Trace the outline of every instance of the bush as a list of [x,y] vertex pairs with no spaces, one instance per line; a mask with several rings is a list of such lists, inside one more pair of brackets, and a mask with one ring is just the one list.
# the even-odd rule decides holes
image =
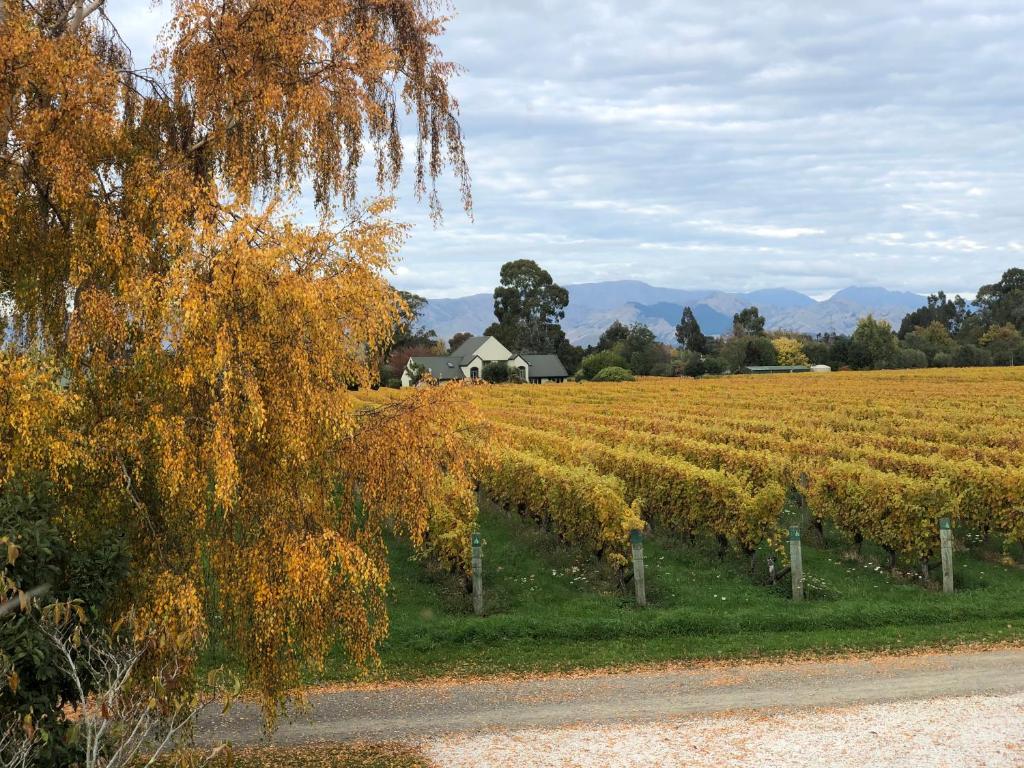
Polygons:
[[672,365],[669,363],[658,363],[651,368],[649,375],[663,377],[671,377],[675,375]]
[[694,355],[685,362],[683,369],[683,375],[691,377],[698,377],[704,375],[706,368],[704,362],[699,355]]
[[972,344],[969,344],[958,347],[953,354],[954,365],[961,367],[988,366],[992,364],[992,356],[988,351],[978,346]]
[[727,369],[727,363],[723,358],[716,356],[709,356],[703,359],[703,363],[704,369],[706,374],[715,375],[723,374]]
[[588,355],[584,357],[577,372],[577,378],[582,379],[592,379],[603,369],[609,367],[615,367],[626,368],[628,364],[624,358],[616,352],[609,350],[604,350]]
[[593,381],[598,382],[610,382],[633,381],[634,377],[630,371],[624,368],[617,366],[609,366],[601,370],[593,377]]
[[490,383],[503,383],[508,382],[511,378],[512,372],[507,363],[503,361],[493,361],[484,363],[481,376],[484,380]]
[[913,368],[924,368],[928,367],[928,359],[926,354],[920,350],[912,349],[902,348],[897,351],[894,360],[894,367],[902,369]]
[[[122,537],[113,531],[97,542],[86,542],[61,530],[54,521],[60,520],[60,509],[48,483],[11,479],[0,493],[0,549],[4,557],[0,562],[0,599],[47,584],[49,591],[31,603],[28,612],[14,611],[0,618],[0,712],[23,718],[29,715],[40,741],[35,765],[72,765],[81,760],[81,747],[66,705],[80,705],[80,698],[56,648],[48,638],[39,622],[43,606],[74,600],[83,612],[80,620],[75,613],[74,622],[95,623],[107,607],[121,596],[120,588],[128,568],[127,548]],[[85,675],[86,695],[90,680]]]
[[933,357],[932,364],[935,367],[951,367],[954,363],[954,358],[952,354],[940,352]]

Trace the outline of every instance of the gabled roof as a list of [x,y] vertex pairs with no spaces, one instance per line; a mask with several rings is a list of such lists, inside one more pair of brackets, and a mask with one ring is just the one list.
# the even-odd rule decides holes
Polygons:
[[456,349],[451,353],[450,357],[458,359],[464,364],[468,363],[470,359],[474,356],[482,345],[488,341],[490,337],[486,336],[473,336],[466,340]]
[[464,375],[459,365],[458,359],[454,356],[415,356],[409,358],[409,364],[415,363],[427,369],[435,379],[439,381],[444,380],[464,379]]
[[529,374],[530,378],[563,378],[568,377],[568,373],[561,361],[555,354],[530,354],[520,353],[520,356],[529,364]]

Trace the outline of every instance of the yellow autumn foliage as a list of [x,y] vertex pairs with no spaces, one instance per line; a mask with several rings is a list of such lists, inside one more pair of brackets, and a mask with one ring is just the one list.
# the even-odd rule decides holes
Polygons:
[[[241,660],[270,712],[306,670],[316,670],[338,637],[358,663],[372,663],[387,626],[383,600],[388,578],[382,532],[391,527],[422,545],[431,526],[469,519],[470,458],[458,433],[472,418],[459,387],[423,393],[383,411],[365,411],[352,392],[375,383],[374,357],[389,343],[403,303],[387,281],[407,229],[390,219],[388,190],[398,182],[404,160],[401,114],[410,111],[415,130],[412,170],[416,190],[439,212],[432,184],[450,166],[470,203],[457,108],[446,87],[455,70],[435,45],[444,23],[431,4],[412,0],[176,0],[152,70],[137,67],[98,3],[0,0],[0,304],[14,339],[0,358],[0,487],[28,474],[47,472],[61,488],[61,521],[69,530],[125,533],[132,551],[132,578],[123,591],[123,608],[201,649],[208,616],[216,616],[222,640]],[[299,224],[293,200],[307,182],[315,193],[317,220]],[[357,187],[359,168],[373,165],[381,196],[363,202]],[[456,563],[458,544],[437,548]]]

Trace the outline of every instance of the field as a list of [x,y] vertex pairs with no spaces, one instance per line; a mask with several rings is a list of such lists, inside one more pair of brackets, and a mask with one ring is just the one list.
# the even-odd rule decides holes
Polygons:
[[[1024,534],[1024,374],[1014,369],[957,370],[641,380],[635,383],[471,387],[468,394],[478,402],[482,424],[466,437],[483,456],[479,472],[483,501],[475,524],[484,536],[485,616],[474,617],[465,587],[469,556],[468,540],[454,563],[440,565],[401,542],[392,542],[391,636],[383,648],[383,677],[569,669],[643,662],[1017,640],[1024,625],[1024,574],[1021,539]],[[788,581],[770,582],[768,557],[782,570],[787,562],[786,529],[792,524],[802,528],[806,602],[793,604]],[[648,608],[637,609],[632,597],[629,531],[644,528]],[[956,594],[942,595],[938,565],[939,519],[953,520]],[[338,659],[327,671],[329,680],[356,674]],[[381,392],[374,399],[405,396]]]

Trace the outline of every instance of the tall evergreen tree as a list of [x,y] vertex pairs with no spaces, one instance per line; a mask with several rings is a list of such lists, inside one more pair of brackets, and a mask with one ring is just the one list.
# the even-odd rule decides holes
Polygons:
[[567,342],[559,323],[563,319],[569,299],[567,290],[555,283],[549,273],[532,260],[522,259],[503,264],[500,273],[500,283],[494,292],[494,311],[497,321],[485,330],[485,335],[493,336],[511,350],[538,353],[557,353]]
[[691,307],[685,306],[680,322],[676,327],[676,338],[678,342],[684,349],[700,354],[706,354],[708,350],[708,339],[703,333]]

